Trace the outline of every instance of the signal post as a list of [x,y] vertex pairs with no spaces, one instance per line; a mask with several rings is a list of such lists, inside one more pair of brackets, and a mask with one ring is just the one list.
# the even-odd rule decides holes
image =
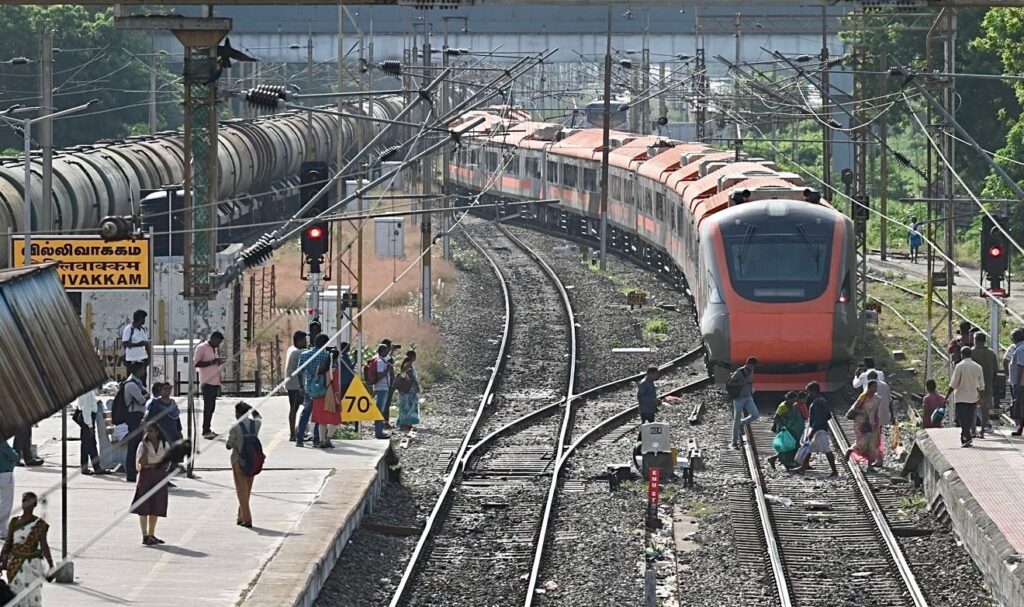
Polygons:
[[[323,276],[323,266],[330,250],[330,227],[328,222],[318,221],[303,228],[300,238],[302,259],[300,262],[302,271],[308,266],[308,273],[300,272],[308,281],[307,317],[310,334],[317,333],[322,325],[320,319],[320,294],[322,290],[321,280],[330,280],[330,263],[327,264],[327,276]],[[300,170],[300,202],[303,206],[318,192],[323,182],[328,178],[329,170],[326,162],[308,161],[302,164]],[[312,217],[327,212],[328,198],[324,196],[309,212]]]
[[[1008,218],[1001,216],[994,216],[985,215],[982,219],[981,246],[981,280],[988,279],[988,289],[980,294],[984,297],[988,297],[990,316],[990,341],[997,349],[999,342],[999,331],[1001,320],[1001,306],[995,298],[1008,298],[1010,293],[1009,282],[1005,277],[1009,267],[1010,248],[1005,235],[1005,230],[1008,225]],[[1007,280],[1004,288],[1003,280]]]

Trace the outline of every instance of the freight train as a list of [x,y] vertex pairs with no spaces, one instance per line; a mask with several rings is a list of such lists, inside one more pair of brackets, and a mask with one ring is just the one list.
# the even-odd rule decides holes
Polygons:
[[[708,372],[721,384],[730,370],[752,355],[759,359],[757,384],[760,389],[789,390],[816,379],[828,390],[844,382],[859,325],[852,290],[856,282],[853,222],[828,204],[798,176],[762,159],[747,158],[699,144],[612,130],[610,139],[607,221],[611,248],[636,256],[672,276],[692,293],[700,325]],[[521,200],[559,198],[559,206],[537,205],[528,217],[542,228],[595,244],[599,235],[602,135],[599,129],[567,129],[561,125],[517,119],[498,113],[488,113],[482,123],[462,138],[467,144],[451,158],[450,172],[453,184],[462,190]]]
[[[218,221],[220,242],[236,242],[253,232],[252,224],[289,218],[299,207],[295,192],[301,163],[307,156],[307,146],[312,159],[336,163],[336,137],[342,137],[344,159],[355,153],[357,141],[369,141],[385,123],[349,117],[341,118],[314,112],[309,130],[308,112],[286,112],[252,120],[231,120],[220,123],[218,138]],[[53,206],[54,225],[51,234],[95,234],[102,218],[114,215],[139,215],[142,200],[143,225],[153,225],[157,232],[168,231],[168,192],[180,188],[183,180],[184,152],[182,133],[170,132],[116,141],[104,141],[54,152],[52,167],[52,191],[49,204]],[[21,158],[0,159],[0,234],[23,232],[24,163]],[[374,118],[385,121],[394,118],[404,105],[401,97],[380,97],[373,102]],[[39,232],[36,212],[42,196],[40,156],[32,156],[32,231]],[[380,142],[381,150],[398,143],[398,133],[392,130],[393,135]],[[365,115],[369,109],[354,104],[344,110],[349,113]],[[0,268],[8,265],[8,246],[0,247]],[[156,254],[165,254],[164,239],[156,239]],[[180,212],[173,218],[178,230],[182,229]],[[180,208],[180,197],[170,196],[171,204]]]

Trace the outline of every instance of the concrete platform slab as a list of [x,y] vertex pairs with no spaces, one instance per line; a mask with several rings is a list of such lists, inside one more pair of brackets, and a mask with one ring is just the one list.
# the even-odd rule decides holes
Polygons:
[[1024,605],[1024,568],[1020,565],[1024,551],[1024,440],[1009,435],[1010,428],[998,428],[983,440],[975,440],[972,448],[962,448],[959,439],[960,428],[944,428],[919,431],[913,452],[908,459],[907,468],[915,470],[923,477],[926,496],[930,505],[940,498],[956,532],[1000,603],[1004,605]]
[[[311,605],[351,534],[385,483],[388,441],[337,441],[335,450],[298,448],[288,441],[286,397],[272,397],[261,410],[263,421],[261,436],[267,458],[265,469],[255,480],[251,505],[255,527],[248,529],[235,525],[237,504],[224,436],[213,441],[200,440],[205,451],[196,459],[196,479],[176,478],[169,497],[168,518],[159,520],[157,535],[168,543],[157,547],[143,547],[137,516],[129,515],[92,544],[87,544],[129,508],[135,488],[122,475],[73,477],[68,490],[68,550],[84,552],[74,559],[75,585],[46,584],[43,604],[86,606],[119,604],[156,606],[209,605]],[[15,494],[30,490],[41,494],[55,488],[39,512],[51,526],[49,541],[56,560],[60,555],[61,540],[60,461],[60,419],[59,415],[40,423],[33,436],[46,466],[15,470]],[[236,399],[219,399],[213,425],[215,430],[229,427]],[[79,442],[69,441],[69,470],[78,473]],[[78,437],[78,429],[69,421],[71,437]]]

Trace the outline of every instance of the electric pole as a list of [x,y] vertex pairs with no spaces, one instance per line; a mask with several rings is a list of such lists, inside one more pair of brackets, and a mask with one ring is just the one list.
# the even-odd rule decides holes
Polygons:
[[[421,223],[422,304],[422,319],[429,323],[432,317],[431,286],[431,251],[432,219],[430,213],[425,213]],[[422,177],[423,209],[430,209],[433,205],[428,196],[432,193],[433,177],[433,155],[422,159]],[[429,68],[431,64],[431,46],[425,30],[424,37],[425,41],[423,47],[423,68]],[[427,105],[425,120],[429,120],[431,111]]]
[[832,153],[832,145],[831,140],[832,134],[830,125],[831,119],[831,106],[830,81],[828,64],[829,58],[827,8],[822,6],[822,46],[820,55],[821,69],[822,113],[822,179],[825,192],[831,191],[832,182],[831,175]]
[[[40,145],[42,153],[42,183],[41,192],[42,196],[39,206],[39,230],[44,234],[50,233],[54,229],[53,212],[52,165],[53,145],[53,121],[47,117],[53,112],[53,45],[52,32],[48,26],[41,39],[40,68],[40,83],[41,105],[40,116],[45,118],[40,122]],[[24,136],[29,137],[28,132]]]
[[156,57],[154,38],[154,34],[151,33],[151,48],[149,66],[149,87],[148,110],[148,130],[150,135],[156,134],[157,130],[156,94],[157,82]]
[[607,269],[608,211],[608,198],[611,104],[611,68],[612,64],[611,45],[612,23],[612,5],[610,1],[607,6],[607,31],[603,89],[604,87],[602,138],[601,188],[600,201],[600,238],[599,261],[601,271]]

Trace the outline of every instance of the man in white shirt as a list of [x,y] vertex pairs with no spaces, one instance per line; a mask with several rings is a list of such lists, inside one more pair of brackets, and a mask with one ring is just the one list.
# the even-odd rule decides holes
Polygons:
[[961,447],[971,447],[976,413],[976,406],[986,386],[983,368],[972,359],[972,348],[964,346],[961,350],[961,360],[954,368],[947,394],[947,401],[952,393],[955,406],[957,422],[961,430]]
[[867,376],[869,372],[875,372],[877,375],[877,381],[885,382],[885,376],[884,372],[876,368],[874,359],[871,357],[865,357],[862,365],[858,367],[854,374],[854,378],[851,383],[852,387],[860,389],[865,387],[868,380]]
[[289,442],[296,442],[296,422],[297,412],[303,401],[303,384],[304,374],[297,371],[301,354],[307,347],[307,334],[303,331],[296,331],[293,335],[293,344],[286,352],[286,382],[285,387],[287,391],[289,400]]
[[151,347],[149,334],[144,325],[148,313],[144,310],[136,310],[133,315],[132,322],[123,328],[121,338],[124,353],[123,355],[126,369],[129,375],[137,362],[148,366],[151,355]]

